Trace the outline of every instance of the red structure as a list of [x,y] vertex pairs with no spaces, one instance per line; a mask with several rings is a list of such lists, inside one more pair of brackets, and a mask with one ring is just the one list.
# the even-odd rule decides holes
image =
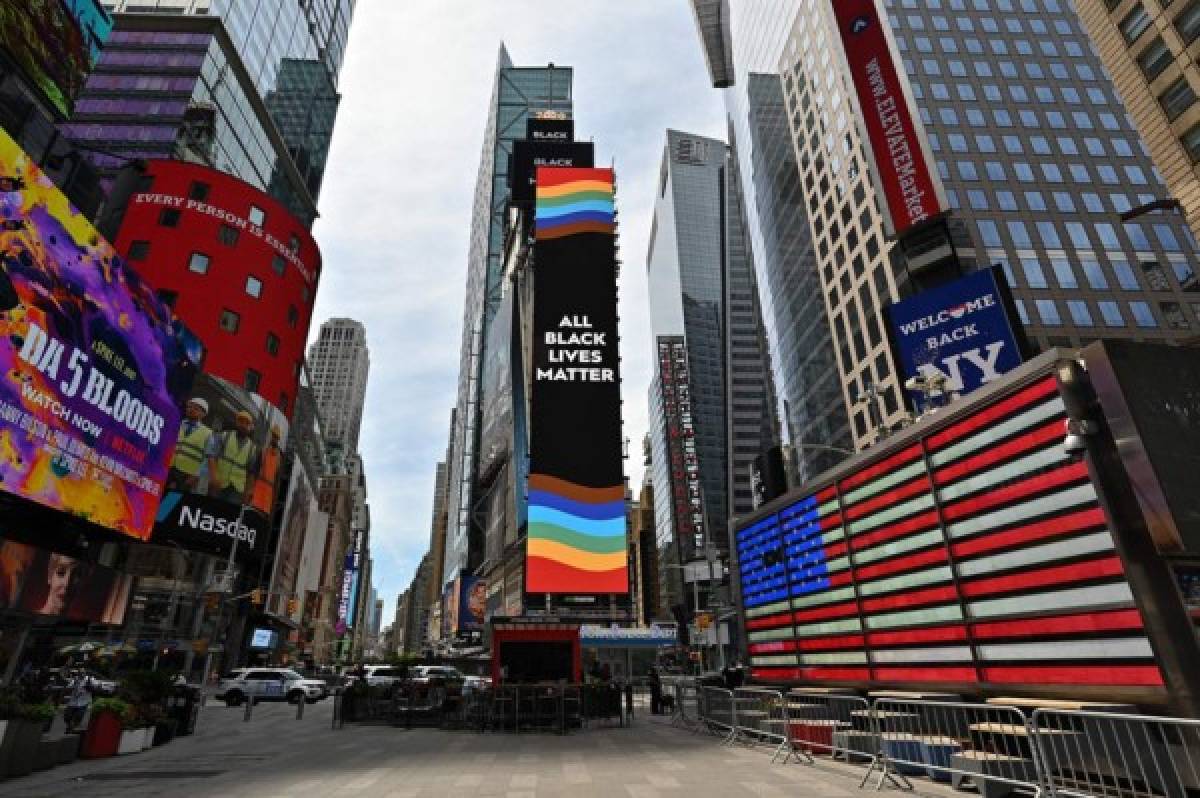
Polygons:
[[171,160],[150,160],[130,191],[114,190],[115,215],[120,221],[115,241],[118,251],[173,307],[178,318],[198,336],[206,348],[205,371],[255,392],[291,416],[321,267],[320,251],[307,228],[276,200],[242,180],[198,164]]
[[[554,681],[564,679],[572,683],[582,682],[582,662],[579,626],[574,624],[511,622],[498,622],[493,625],[492,640],[492,680],[498,684],[504,681],[523,682]],[[507,680],[503,671],[508,667]]]

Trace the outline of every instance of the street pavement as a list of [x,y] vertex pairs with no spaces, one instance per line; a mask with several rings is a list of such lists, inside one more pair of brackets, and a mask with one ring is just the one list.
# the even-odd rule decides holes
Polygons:
[[[451,798],[458,796],[504,796],[508,798],[602,798],[668,798],[674,796],[823,796],[845,798],[864,795],[857,787],[864,770],[824,761],[817,765],[771,764],[770,747],[722,746],[717,738],[671,727],[664,718],[640,714],[631,728],[594,726],[568,735],[488,733],[348,725],[338,731],[331,728],[332,700],[306,707],[303,720],[295,720],[295,707],[284,704],[258,704],[249,723],[243,720],[243,710],[213,705],[203,708],[196,734],[139,754],[81,762],[1,783],[0,796],[72,796],[90,798],[145,796],[259,798],[362,796],[369,798]],[[930,786],[925,794],[948,795]]]

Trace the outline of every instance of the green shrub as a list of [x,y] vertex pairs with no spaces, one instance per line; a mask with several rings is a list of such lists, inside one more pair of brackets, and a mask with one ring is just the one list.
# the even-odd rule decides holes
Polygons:
[[122,729],[138,728],[134,725],[135,720],[132,706],[127,702],[118,698],[101,698],[95,700],[91,706],[92,716],[96,717],[105,712],[116,714]]
[[26,720],[44,724],[52,720],[56,713],[56,709],[52,703],[45,703],[23,704],[20,708],[20,717]]

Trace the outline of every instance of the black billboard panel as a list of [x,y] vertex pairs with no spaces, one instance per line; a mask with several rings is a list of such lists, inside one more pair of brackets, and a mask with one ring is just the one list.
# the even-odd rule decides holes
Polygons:
[[561,167],[582,168],[594,166],[594,145],[590,142],[575,142],[569,141],[515,141],[509,176],[511,188],[511,200],[515,203],[533,203],[535,195],[534,181],[536,169],[544,167]]
[[570,119],[544,118],[534,116],[527,119],[526,132],[526,139],[532,142],[548,142],[557,143],[570,142],[574,140],[574,122]]

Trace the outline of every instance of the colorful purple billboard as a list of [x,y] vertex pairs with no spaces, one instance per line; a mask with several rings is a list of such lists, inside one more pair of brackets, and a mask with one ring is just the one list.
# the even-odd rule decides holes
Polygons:
[[180,405],[192,383],[201,348],[192,336],[172,321],[170,309],[124,264],[113,249],[5,132],[0,132],[0,371],[0,486],[8,492],[143,540],[150,536],[181,419]]

